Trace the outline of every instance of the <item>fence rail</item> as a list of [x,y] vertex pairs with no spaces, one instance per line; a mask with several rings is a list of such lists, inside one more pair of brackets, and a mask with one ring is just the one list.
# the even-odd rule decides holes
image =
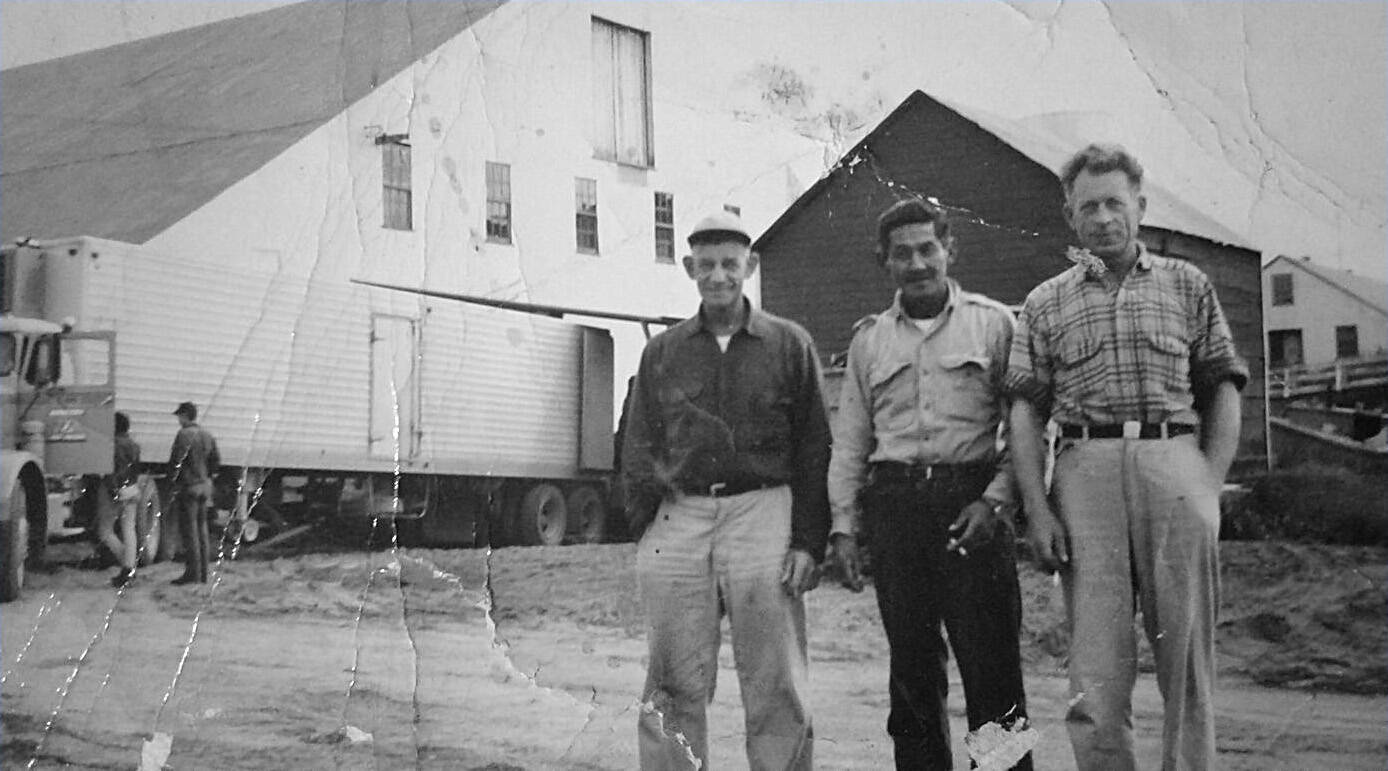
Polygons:
[[1293,367],[1271,369],[1269,373],[1268,392],[1271,397],[1290,399],[1327,393],[1388,386],[1388,356],[1370,360],[1337,361],[1327,365],[1315,366],[1300,365]]

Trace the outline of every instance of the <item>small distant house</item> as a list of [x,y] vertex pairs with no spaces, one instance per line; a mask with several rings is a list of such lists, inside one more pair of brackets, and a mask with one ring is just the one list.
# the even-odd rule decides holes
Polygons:
[[[1086,143],[1085,139],[1054,135],[977,112],[954,108],[916,90],[779,217],[755,244],[762,257],[762,298],[766,309],[801,322],[813,335],[826,363],[849,346],[853,322],[888,305],[894,288],[886,273],[877,268],[873,255],[876,215],[892,202],[912,194],[934,199],[948,211],[961,253],[950,273],[966,288],[1018,306],[1033,287],[1069,266],[1064,249],[1074,241],[1061,213],[1063,200],[1057,172],[1070,155]],[[1140,236],[1153,252],[1195,262],[1214,282],[1241,353],[1248,359],[1253,376],[1245,391],[1240,462],[1260,466],[1267,456],[1260,256],[1244,239],[1149,179],[1144,186],[1149,205]]]
[[1283,255],[1276,258],[1263,267],[1264,283],[1263,310],[1267,331],[1268,366],[1272,369],[1330,364],[1337,361],[1355,361],[1367,358],[1383,358],[1388,352],[1388,284],[1381,279],[1323,266],[1306,257],[1298,259]]

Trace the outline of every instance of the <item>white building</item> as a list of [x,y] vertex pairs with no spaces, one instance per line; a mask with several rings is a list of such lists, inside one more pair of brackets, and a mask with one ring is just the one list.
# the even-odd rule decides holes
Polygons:
[[[820,143],[727,110],[727,94],[738,87],[736,65],[709,60],[700,41],[737,39],[748,34],[714,5],[648,3],[308,2],[3,71],[3,240],[86,235],[134,244],[192,262],[327,282],[357,279],[536,303],[655,315],[688,315],[698,298],[678,262],[689,226],[710,209],[736,206],[754,231],[768,226],[821,171],[825,153]],[[616,322],[618,399],[644,339],[638,328]]]

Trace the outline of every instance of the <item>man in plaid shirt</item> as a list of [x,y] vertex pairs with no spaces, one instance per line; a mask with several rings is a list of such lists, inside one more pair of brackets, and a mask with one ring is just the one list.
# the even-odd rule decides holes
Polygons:
[[[1080,770],[1134,770],[1131,695],[1136,676],[1135,612],[1140,607],[1164,700],[1163,770],[1212,768],[1215,755],[1213,719],[1214,638],[1218,596],[1219,492],[1236,450],[1240,420],[1239,391],[1248,379],[1248,367],[1235,351],[1227,322],[1208,278],[1189,262],[1151,255],[1137,237],[1145,207],[1140,164],[1121,147],[1092,145],[1077,153],[1061,171],[1066,216],[1083,248],[1069,250],[1074,266],[1037,287],[1026,299],[1014,338],[1004,387],[1012,397],[1011,427],[1015,474],[1028,519],[1028,538],[1042,568],[1061,573],[1071,628],[1069,733]],[[1050,497],[1043,484],[1043,425],[1049,417],[1060,426]]]

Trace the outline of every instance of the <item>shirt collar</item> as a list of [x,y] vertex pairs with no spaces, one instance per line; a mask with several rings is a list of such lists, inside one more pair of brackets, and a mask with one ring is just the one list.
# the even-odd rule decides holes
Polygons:
[[[768,315],[751,304],[750,300],[744,296],[742,301],[746,312],[740,330],[756,337],[766,337],[771,329]],[[690,332],[708,331],[701,303],[699,310],[692,319],[694,323]]]
[[[1086,249],[1075,247],[1068,247],[1066,257],[1082,271],[1086,280],[1102,281],[1104,274],[1108,272],[1108,268],[1101,259]],[[1138,254],[1134,269],[1144,272],[1149,271],[1152,266],[1152,255],[1140,239],[1137,243]]]
[[[948,298],[944,307],[937,318],[950,314],[958,302],[960,288],[955,280],[947,277],[946,282],[948,289]],[[901,291],[897,290],[894,296],[894,300],[889,312],[895,320],[916,321],[913,317],[908,316],[902,303]]]

